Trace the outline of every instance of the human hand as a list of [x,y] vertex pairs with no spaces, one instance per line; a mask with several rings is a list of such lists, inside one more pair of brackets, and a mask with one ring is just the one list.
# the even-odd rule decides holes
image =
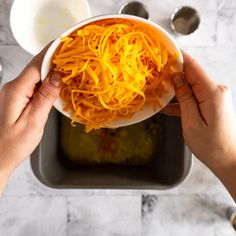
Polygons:
[[222,182],[236,201],[236,184],[235,186],[236,172],[236,120],[233,108],[231,93],[227,87],[223,85],[219,85],[212,81],[200,65],[194,60],[187,53],[183,52],[184,62],[184,76],[176,75],[173,79],[178,104],[171,104],[163,109],[162,112],[169,115],[174,115],[181,116],[182,125],[184,138],[186,143],[196,157],[209,167]]
[[47,118],[53,104],[60,93],[61,85],[61,76],[57,73],[50,74],[40,85],[40,71],[43,58],[48,48],[46,48],[33,59],[16,79],[4,85],[0,92],[0,177],[3,176],[8,177],[11,173],[25,158],[29,156],[39,143],[42,137]]
[[236,166],[236,122],[233,108],[231,95],[229,90],[226,86],[217,84],[209,78],[209,76],[197,62],[193,59],[187,53],[183,52],[184,62],[184,76],[176,75],[173,79],[178,104],[170,104],[161,111],[168,115],[174,115],[181,116],[182,127],[185,141],[195,156],[197,157],[211,169],[216,172],[220,169]]

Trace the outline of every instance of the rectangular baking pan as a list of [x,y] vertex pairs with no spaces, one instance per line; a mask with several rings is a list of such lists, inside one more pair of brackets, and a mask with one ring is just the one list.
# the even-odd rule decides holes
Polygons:
[[147,189],[156,189],[160,190],[169,189],[178,185],[188,176],[192,165],[192,160],[191,153],[185,145],[183,140],[180,119],[176,117],[169,117],[164,115],[160,115],[163,132],[161,141],[158,147],[158,152],[154,158],[147,164],[140,166],[102,165],[104,166],[83,166],[70,163],[60,147],[60,119],[61,115],[54,109],[50,114],[46,126],[44,135],[41,142],[31,156],[31,166],[34,174],[42,183],[50,187],[60,189]]

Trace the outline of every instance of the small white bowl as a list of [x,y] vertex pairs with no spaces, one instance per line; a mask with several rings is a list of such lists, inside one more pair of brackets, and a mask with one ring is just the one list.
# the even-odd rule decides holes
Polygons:
[[57,38],[66,30],[75,24],[87,18],[91,17],[90,9],[87,0],[20,0],[14,0],[11,10],[10,17],[10,24],[12,32],[16,40],[22,48],[31,54],[35,55],[41,51],[49,42]]
[[[166,31],[158,25],[152,22],[142,18],[130,15],[120,14],[115,15],[103,15],[90,18],[79,23],[75,25],[64,33],[59,38],[55,40],[49,48],[46,54],[42,63],[41,72],[41,77],[43,81],[50,71],[52,63],[52,58],[55,51],[59,45],[61,41],[61,37],[67,36],[75,30],[95,21],[112,18],[115,18],[131,20],[146,24],[150,27],[152,27],[154,31],[159,36],[160,40],[166,47],[168,51],[172,54],[176,53],[179,55],[177,72],[183,72],[183,60],[181,52],[179,47],[167,31]],[[172,100],[175,94],[172,83],[168,81],[165,85],[168,92],[162,97],[158,97],[162,107],[158,107],[154,110],[152,104],[145,104],[143,108],[134,114],[132,118],[121,118],[114,120],[106,125],[105,127],[116,128],[133,124],[144,120],[150,117],[161,110],[165,106]],[[71,118],[71,112],[67,112],[63,110],[64,105],[65,105],[61,98],[59,97],[54,104],[54,107],[60,112],[66,116],[66,117]]]

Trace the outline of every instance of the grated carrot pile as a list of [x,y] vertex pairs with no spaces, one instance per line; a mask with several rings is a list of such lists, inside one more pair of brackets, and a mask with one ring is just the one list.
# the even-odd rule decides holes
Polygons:
[[77,30],[67,37],[62,38],[60,46],[57,49],[53,58],[54,70],[59,71],[63,74],[63,87],[61,93],[61,98],[66,104],[64,110],[72,112],[72,123],[79,121],[86,125],[86,132],[102,127],[111,121],[121,117],[127,118],[132,116],[135,112],[141,109],[146,102],[150,102],[155,106],[161,106],[156,95],[161,96],[166,93],[162,80],[167,78],[163,74],[167,71],[170,66],[171,59],[165,47],[156,40],[153,39],[153,32],[143,28],[143,26],[136,22],[124,20],[116,21],[104,20],[89,24]]

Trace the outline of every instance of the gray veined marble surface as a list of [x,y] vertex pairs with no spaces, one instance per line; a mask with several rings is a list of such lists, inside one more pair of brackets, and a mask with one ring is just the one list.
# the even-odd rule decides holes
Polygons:
[[[27,159],[16,171],[11,178],[0,201],[0,236],[55,236],[79,236],[142,236],[170,236],[174,235],[183,236],[231,236],[235,234],[224,214],[227,207],[234,204],[228,193],[216,177],[199,161],[195,159],[192,173],[185,182],[176,188],[168,191],[94,190],[61,190],[51,189],[41,184],[33,175]],[[227,84],[231,88],[234,101],[236,105],[236,0],[230,0],[147,0],[143,1],[147,6],[150,13],[151,20],[160,24],[171,33],[169,22],[169,16],[175,8],[184,5],[194,6],[200,12],[201,18],[200,28],[195,34],[185,37],[174,36],[182,48],[188,51],[202,63],[216,82]],[[0,56],[3,61],[4,70],[3,83],[12,79],[19,73],[26,63],[31,60],[31,56],[24,51],[18,46],[11,33],[9,26],[9,13],[12,0],[0,0]],[[119,8],[125,1],[121,0],[89,0],[90,7],[93,15],[118,12]]]

